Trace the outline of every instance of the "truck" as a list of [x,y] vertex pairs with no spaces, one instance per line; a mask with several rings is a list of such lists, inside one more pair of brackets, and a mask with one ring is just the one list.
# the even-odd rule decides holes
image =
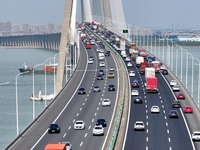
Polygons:
[[148,67],[148,63],[146,62],[141,62],[140,65],[140,74],[144,74],[145,72],[145,68]]
[[86,39],[86,34],[85,33],[81,33],[81,39],[82,41]]
[[120,40],[117,36],[115,39],[115,43],[116,45],[120,45]]
[[162,64],[158,61],[152,61],[151,67],[154,68],[156,73],[159,73],[161,65]]
[[140,56],[137,56],[136,59],[136,66],[139,67],[141,62],[144,62],[144,57]]
[[120,48],[121,52],[123,49],[125,52],[126,42],[122,40],[120,43]]
[[126,56],[126,52],[127,51],[123,50],[122,49],[121,54],[122,57],[126,57],[127,55]]
[[149,77],[155,77],[155,69],[153,68],[145,68],[145,80]]
[[87,49],[91,49],[91,42],[90,41],[86,41],[85,48]]
[[158,86],[158,81],[156,77],[147,77],[146,80],[146,92],[158,92],[158,91],[157,84]]
[[153,61],[156,61],[155,57],[148,57],[148,64],[150,68],[151,66]]
[[141,56],[145,58],[146,59],[147,58],[147,54],[145,50],[144,49],[140,49],[139,52],[139,56]]
[[49,143],[51,144],[47,144],[44,149],[45,150],[68,150],[66,148],[66,144],[55,144],[51,143],[53,144]]
[[104,60],[104,53],[99,53],[99,60]]

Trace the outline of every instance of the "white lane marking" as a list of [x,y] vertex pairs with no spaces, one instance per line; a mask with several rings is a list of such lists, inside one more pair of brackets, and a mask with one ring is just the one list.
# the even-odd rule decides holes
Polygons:
[[87,101],[87,98],[84,100]]
[[148,126],[148,122],[146,122],[146,126]]
[[161,103],[163,103],[163,101],[161,99]]
[[72,121],[75,122],[75,119]]
[[147,105],[144,106],[147,108]]
[[82,108],[80,108],[80,110],[81,112]]
[[164,118],[167,119],[166,115]]
[[81,104],[84,105],[85,105],[85,103]]
[[79,114],[78,112],[76,116],[79,116]]
[[84,137],[87,137],[87,133],[86,133]]
[[165,113],[165,110],[163,110],[163,113]]
[[148,146],[146,146],[146,150],[148,150]]
[[148,137],[146,137],[146,141],[148,142]]
[[89,88],[92,89],[92,87]]
[[81,141],[80,146],[82,146],[83,142],[82,143]]
[[148,119],[148,115],[147,114],[146,119]]
[[148,110],[146,110],[146,113],[148,113]]
[[162,105],[162,108],[164,108],[164,105]]
[[64,138],[66,136],[66,132],[63,136]]
[[168,126],[168,123],[166,121],[166,126]]
[[148,129],[146,131],[148,134]]
[[169,129],[167,129],[167,133],[169,134]]
[[97,110],[99,110],[99,107],[97,107]]
[[92,119],[92,122],[94,122],[94,119]]
[[71,128],[71,126],[69,126],[68,130],[72,129]]
[[101,102],[98,104],[101,105]]
[[[87,94],[87,98],[89,95],[90,94]],[[90,92],[90,91],[89,90],[89,92]]]
[[98,114],[96,113],[93,115],[96,116]]
[[88,128],[89,130],[91,128],[91,124]]
[[102,94],[102,96],[103,98],[104,94]]
[[168,141],[171,142],[170,138],[168,138]]

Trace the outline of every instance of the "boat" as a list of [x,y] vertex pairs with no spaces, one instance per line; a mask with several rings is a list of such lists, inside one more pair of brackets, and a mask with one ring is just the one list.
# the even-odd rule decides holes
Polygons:
[[195,41],[200,42],[200,36],[179,36],[176,38],[180,41]]
[[39,94],[35,96],[32,95],[30,98],[30,100],[39,101],[46,101],[44,100],[49,101],[50,101],[54,99],[55,95],[54,94],[46,95],[41,95],[41,88],[39,91]]
[[26,67],[28,66],[24,63],[20,69],[19,67],[19,71],[22,73],[27,72],[33,72],[34,68],[30,67]]

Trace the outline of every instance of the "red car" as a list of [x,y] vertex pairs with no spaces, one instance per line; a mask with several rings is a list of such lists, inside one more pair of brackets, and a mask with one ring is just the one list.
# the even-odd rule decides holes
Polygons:
[[185,99],[185,95],[183,93],[179,93],[177,96],[177,99]]
[[188,106],[184,107],[184,113],[193,113],[193,108],[191,106]]

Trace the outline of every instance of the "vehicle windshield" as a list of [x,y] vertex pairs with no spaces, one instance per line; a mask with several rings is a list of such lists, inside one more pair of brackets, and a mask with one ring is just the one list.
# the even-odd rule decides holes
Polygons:
[[76,124],[84,124],[81,122],[76,122]]

